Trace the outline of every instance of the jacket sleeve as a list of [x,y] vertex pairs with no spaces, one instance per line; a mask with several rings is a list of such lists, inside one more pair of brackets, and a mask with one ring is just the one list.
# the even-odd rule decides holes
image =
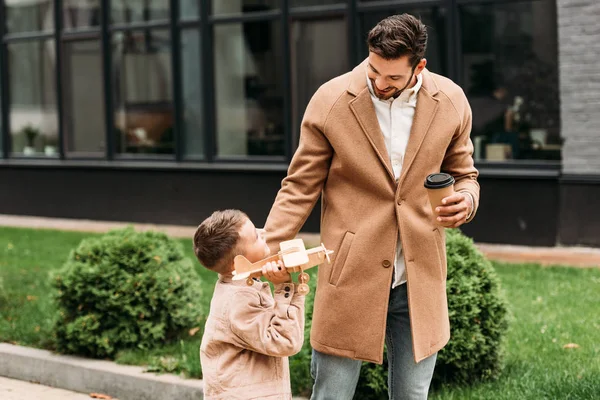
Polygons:
[[325,95],[319,89],[315,94],[308,105],[302,122],[299,145],[288,168],[288,172],[278,192],[265,224],[267,242],[273,255],[279,250],[279,243],[283,241],[293,239],[304,224],[318,200],[327,177],[333,154],[333,150],[324,133],[325,126],[331,105],[327,104]]
[[470,222],[474,217],[479,205],[479,199],[480,187],[477,181],[478,171],[474,166],[473,153],[474,148],[470,137],[472,122],[472,116],[471,109],[466,98],[463,93],[463,110],[459,111],[460,120],[461,122],[455,133],[449,146],[443,161],[441,170],[451,175],[455,178],[455,191],[460,192],[467,192],[472,196],[473,202],[473,210],[467,221]]
[[282,357],[294,355],[300,351],[304,342],[304,308],[305,296],[298,294],[295,285],[290,283],[275,286],[274,299],[274,304],[264,305],[258,292],[246,291],[238,291],[234,296],[229,314],[231,329],[241,347],[266,355]]

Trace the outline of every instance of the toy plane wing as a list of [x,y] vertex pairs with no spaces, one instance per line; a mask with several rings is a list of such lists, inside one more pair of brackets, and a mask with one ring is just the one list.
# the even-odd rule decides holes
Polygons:
[[256,276],[262,275],[262,267],[269,262],[281,260],[286,268],[291,272],[296,272],[314,267],[326,261],[330,262],[330,255],[334,253],[332,250],[327,250],[323,244],[317,247],[305,250],[302,239],[297,239],[286,242],[280,244],[281,251],[277,254],[271,256],[257,262],[252,263],[242,255],[237,255],[234,259],[234,268],[235,268],[233,280],[241,280]]

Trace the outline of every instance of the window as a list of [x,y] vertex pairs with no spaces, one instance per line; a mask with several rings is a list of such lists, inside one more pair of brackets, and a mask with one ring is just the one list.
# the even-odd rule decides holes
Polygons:
[[115,142],[117,153],[141,154],[174,154],[174,139],[173,126],[174,114],[172,98],[171,43],[168,31],[162,30],[141,30],[115,33],[113,39],[113,75]]
[[342,4],[346,3],[346,1],[342,0],[290,0],[290,7],[295,7],[318,6],[324,6]]
[[54,40],[40,40],[12,43],[7,46],[8,54],[9,91],[10,95],[9,112],[12,153],[28,156],[34,156],[44,155],[57,156],[58,135],[56,99],[55,49]]
[[[294,136],[292,142],[296,147],[298,143],[301,122],[305,109],[316,90],[324,83],[331,79],[348,71],[348,47],[347,26],[345,20],[341,18],[335,19],[326,19],[294,21],[291,26],[291,42],[293,100],[292,121]],[[334,57],[331,53],[331,49],[336,49]]]
[[212,0],[211,2],[212,8],[211,10],[213,15],[242,14],[247,14],[277,10],[280,8],[280,0],[238,0],[234,1]]
[[501,161],[516,159],[560,160],[560,121],[559,88],[557,62],[557,30],[554,0],[543,0],[531,2],[500,4],[468,5],[460,7],[461,59],[462,86],[467,94],[473,111],[473,126],[472,135],[476,160]]
[[74,155],[90,155],[98,157],[103,157],[105,149],[105,110],[102,67],[101,45],[99,40],[92,40],[88,41],[67,42],[63,44],[63,110],[64,114],[63,123],[63,130],[65,137],[65,151]]
[[4,156],[114,159],[213,162],[287,162],[298,143],[301,123],[307,104],[321,84],[348,71],[367,57],[366,35],[381,19],[394,14],[409,13],[420,17],[428,28],[427,69],[456,81],[464,89],[473,110],[472,136],[475,159],[482,162],[508,162],[526,160],[554,164],[561,159],[561,147],[556,0],[430,0],[426,1],[332,0],[60,0],[12,0],[4,2],[4,27],[1,90],[0,147]]
[[12,1],[5,1],[4,4],[6,15],[6,29],[8,33],[34,32],[45,31],[51,31],[54,29],[53,0],[14,0]]
[[282,59],[281,28],[279,22],[267,21],[254,21],[245,23],[222,24],[214,26],[214,54],[217,152],[218,156],[263,156],[284,155],[284,123],[283,119],[284,91],[282,83]]
[[200,0],[180,0],[180,18],[185,19],[190,19],[197,18],[200,13]]
[[66,30],[99,27],[101,18],[101,11],[100,2],[95,0],[63,0],[63,28]]
[[137,0],[111,0],[112,14],[112,23],[119,24],[158,20],[169,20],[169,0],[147,0],[143,1]]
[[204,145],[205,135],[203,123],[203,87],[201,83],[202,67],[200,52],[200,34],[198,29],[194,28],[184,30],[181,36],[182,77],[183,107],[183,120],[182,129],[185,142],[184,152],[187,158],[204,158]]

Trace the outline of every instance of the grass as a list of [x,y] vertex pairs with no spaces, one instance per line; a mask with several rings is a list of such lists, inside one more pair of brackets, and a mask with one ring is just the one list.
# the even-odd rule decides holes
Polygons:
[[[430,397],[435,400],[508,399],[597,399],[600,392],[600,269],[584,269],[559,267],[545,268],[535,265],[495,264],[510,303],[513,317],[507,341],[506,369],[499,380],[463,388],[451,387],[436,388]],[[51,300],[48,273],[62,265],[68,254],[88,233],[6,228],[0,228],[0,285],[3,281],[4,290],[0,289],[0,342],[8,342],[53,350],[52,324],[55,307]],[[119,353],[117,362],[147,366],[152,371],[184,372],[189,377],[201,377],[198,352],[201,335],[199,330],[195,335],[151,351],[132,350]],[[198,272],[202,276],[206,300],[204,304],[206,315],[215,277],[196,263]],[[193,258],[190,240],[181,240],[187,255]],[[563,348],[568,343],[576,343],[579,348]]]
[[[492,399],[496,400],[511,399],[600,399],[600,269],[585,269],[558,267],[544,268],[532,264],[524,265],[495,264],[511,307],[513,316],[507,342],[506,369],[497,381],[464,388],[441,388],[430,397],[435,400]],[[579,348],[563,348],[570,343],[577,344]]]

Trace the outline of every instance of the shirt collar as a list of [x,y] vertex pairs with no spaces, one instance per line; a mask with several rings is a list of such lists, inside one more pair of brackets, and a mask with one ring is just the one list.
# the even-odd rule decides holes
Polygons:
[[[422,80],[423,82],[422,74],[417,74],[417,81],[415,85],[411,88],[407,88],[397,99],[404,99],[405,102],[408,102],[416,100],[416,96],[418,92],[422,86]],[[367,83],[371,97],[374,99],[384,102],[393,102],[396,98],[391,98],[387,100],[382,100],[375,96],[372,85],[371,81],[368,77],[368,75],[365,71]]]

